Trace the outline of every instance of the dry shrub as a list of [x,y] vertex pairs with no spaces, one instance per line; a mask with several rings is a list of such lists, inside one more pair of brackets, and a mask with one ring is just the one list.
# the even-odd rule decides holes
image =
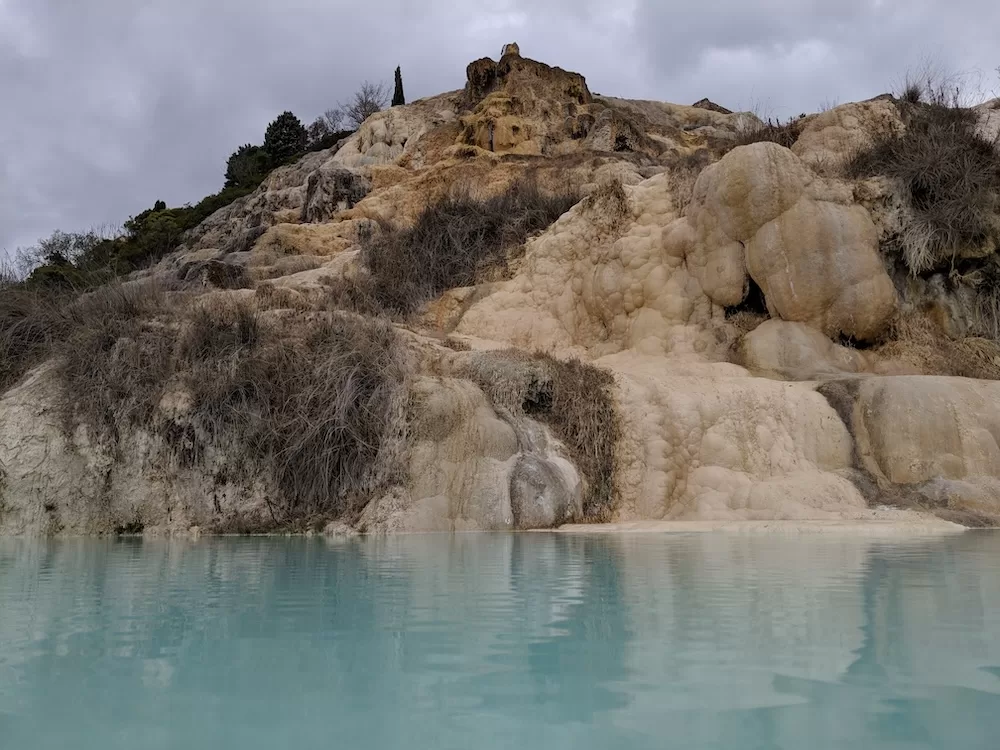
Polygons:
[[748,310],[742,309],[736,311],[725,320],[734,327],[740,336],[748,334],[753,331],[763,323],[770,319],[766,313],[761,313]]
[[401,450],[405,429],[407,367],[391,325],[346,314],[292,314],[266,324],[258,320],[252,308],[238,304],[226,310],[206,312],[195,319],[181,342],[177,374],[194,396],[190,420],[209,445],[220,446],[230,459],[229,472],[251,478],[265,467],[282,497],[282,524],[298,518],[349,513],[359,510],[375,491],[401,478]]
[[593,216],[595,225],[600,227],[605,232],[611,234],[617,233],[625,224],[631,213],[631,203],[621,180],[616,178],[602,183],[583,199],[583,208]]
[[486,352],[463,360],[462,372],[480,386],[497,409],[515,419],[527,417],[546,424],[569,451],[571,459],[587,483],[587,490],[583,504],[585,520],[589,522],[606,522],[611,520],[617,505],[616,484],[617,469],[616,450],[622,428],[613,393],[614,378],[610,372],[576,360],[563,361],[541,353],[530,354],[512,349],[498,352]]
[[991,339],[979,337],[949,338],[932,319],[925,314],[918,313],[899,317],[893,324],[887,341],[872,349],[872,353],[881,359],[894,360],[910,365],[920,372],[931,375],[944,375],[994,380],[1000,380],[1000,344]]
[[[401,478],[408,394],[408,365],[390,324],[342,312],[262,314],[253,302],[164,293],[151,284],[107,285],[81,297],[60,299],[60,305],[46,305],[34,297],[0,295],[4,377],[8,380],[46,359],[55,358],[64,393],[64,419],[68,432],[81,425],[113,456],[139,430],[161,438],[168,456],[188,466],[200,463],[222,483],[233,482],[249,487],[260,480],[273,489],[270,524],[287,528],[310,518],[339,516],[358,510],[374,493]],[[185,406],[172,413],[160,407],[165,397],[181,393]]]
[[791,119],[783,123],[769,118],[765,121],[755,120],[745,120],[737,131],[735,140],[731,143],[730,147],[743,146],[761,142],[771,142],[790,149],[798,139],[801,133],[801,119]]
[[4,392],[17,383],[25,373],[43,361],[48,355],[54,344],[63,338],[68,325],[63,309],[66,302],[67,294],[58,290],[32,289],[11,285],[0,291],[0,393]]
[[[948,101],[944,93],[930,94],[931,103],[923,103],[912,87],[903,93],[907,98],[897,103],[907,126],[904,133],[886,132],[876,134],[871,145],[855,154],[846,164],[848,175],[856,178],[885,175],[901,184],[912,216],[900,239],[903,257],[910,272],[915,275],[951,264],[962,249],[979,249],[1000,238],[1000,157],[996,145],[979,133],[977,112]],[[917,103],[909,102],[916,96]]]
[[333,293],[341,298],[344,304],[365,312],[381,311],[402,318],[413,313],[423,304],[449,289],[472,285],[486,278],[506,274],[511,256],[531,235],[546,228],[578,201],[578,196],[571,194],[550,195],[541,191],[536,182],[517,181],[499,196],[478,200],[467,194],[443,199],[425,209],[412,227],[400,228],[385,224],[373,226],[361,233],[362,261],[367,272],[356,279],[335,284]]
[[71,322],[58,348],[47,354],[60,358],[60,371],[66,390],[64,419],[68,430],[80,419],[92,428],[96,438],[113,449],[117,449],[122,436],[121,428],[148,425],[151,421],[166,377],[170,374],[173,345],[177,335],[177,322],[172,322],[178,302],[154,285],[148,284],[115,284],[102,287],[75,300],[67,306],[66,313]]

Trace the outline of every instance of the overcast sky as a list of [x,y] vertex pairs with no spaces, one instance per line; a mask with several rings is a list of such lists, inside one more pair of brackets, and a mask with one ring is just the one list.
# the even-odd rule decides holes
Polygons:
[[991,0],[707,0],[683,3],[661,0],[503,0],[455,2],[446,0],[0,0],[0,252],[29,244],[57,229],[75,231],[120,221],[162,199],[172,206],[195,201],[221,187],[226,158],[241,143],[261,141],[268,121],[287,108],[307,122],[348,95],[364,78],[391,81],[395,65],[401,65],[408,100],[462,87],[466,63],[483,55],[497,58],[504,42],[518,41],[523,55],[585,74],[592,92],[689,103],[706,96],[733,109],[756,106],[779,117],[817,110],[822,104],[867,98],[888,90],[928,57],[947,70],[970,72],[988,93],[998,87],[1000,4]]

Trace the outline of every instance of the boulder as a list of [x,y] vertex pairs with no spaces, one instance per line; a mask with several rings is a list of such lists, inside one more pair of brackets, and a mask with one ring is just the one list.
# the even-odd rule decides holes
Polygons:
[[935,479],[968,480],[980,477],[1000,478],[1000,383],[960,378],[925,376],[899,376],[880,378],[866,378],[858,384],[851,414],[851,427],[864,468],[874,475],[895,484],[916,484]]
[[305,223],[316,223],[328,220],[334,213],[352,208],[366,196],[371,189],[371,182],[365,177],[349,169],[328,164],[313,172],[307,177],[305,198],[301,211],[301,221]]
[[707,98],[704,98],[691,105],[693,107],[730,115],[734,113],[732,111],[713,102]]
[[792,150],[806,164],[815,167],[837,168],[859,150],[870,144],[874,136],[885,133],[900,133],[904,126],[897,108],[892,101],[877,99],[868,101],[840,105],[805,120]]
[[876,339],[885,329],[898,307],[896,292],[879,256],[876,230],[866,209],[854,204],[850,188],[818,179],[791,151],[774,143],[758,143],[734,149],[717,163],[706,168],[698,178],[687,217],[695,232],[688,263],[706,293],[717,304],[729,306],[740,304],[748,293],[748,274],[764,293],[770,313],[786,320],[807,323],[831,337],[843,335],[863,340]]
[[801,381],[871,371],[871,365],[864,353],[855,349],[837,345],[819,331],[805,324],[772,319],[764,322],[742,338],[734,350],[734,361],[755,373],[788,380]]

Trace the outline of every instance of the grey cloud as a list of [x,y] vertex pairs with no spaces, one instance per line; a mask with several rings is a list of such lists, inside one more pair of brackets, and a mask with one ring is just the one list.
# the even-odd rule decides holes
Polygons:
[[686,102],[707,96],[732,107],[757,103],[782,116],[816,108],[825,100],[861,98],[879,93],[928,53],[949,70],[991,69],[998,64],[992,37],[1000,12],[987,2],[765,0],[757,3],[711,0],[681,5],[660,0],[501,0],[457,6],[448,0],[372,0],[365,2],[225,0],[0,0],[0,251],[28,244],[56,229],[74,230],[121,221],[161,198],[174,205],[194,201],[220,187],[226,158],[240,143],[259,142],[268,120],[288,108],[307,121],[349,94],[364,78],[389,80],[396,65],[401,65],[409,99],[462,87],[466,63],[481,56],[497,56],[504,42],[518,41],[526,55],[585,74],[593,90],[608,94]]

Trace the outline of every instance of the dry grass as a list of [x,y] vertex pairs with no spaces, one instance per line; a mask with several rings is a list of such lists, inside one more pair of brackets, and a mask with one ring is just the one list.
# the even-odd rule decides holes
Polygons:
[[595,226],[600,227],[603,232],[609,235],[617,234],[625,225],[631,213],[631,204],[627,193],[620,179],[612,179],[599,185],[582,201],[583,209],[591,214]]
[[922,94],[916,84],[909,84],[899,105],[907,127],[903,134],[886,132],[876,135],[871,146],[854,155],[847,165],[847,173],[853,177],[888,176],[902,186],[912,216],[899,241],[906,266],[914,275],[951,265],[962,250],[982,248],[1000,239],[1000,157],[995,144],[984,138],[977,128],[977,112],[948,101],[945,92]]
[[622,429],[612,390],[614,382],[612,373],[576,360],[561,361],[542,353],[529,354],[514,349],[484,353],[463,361],[464,374],[480,386],[500,413],[514,419],[528,417],[546,424],[569,451],[571,459],[587,483],[583,506],[585,521],[598,523],[611,520],[617,506],[616,485],[617,466],[615,451]]
[[974,301],[971,308],[972,326],[975,332],[984,337],[1000,341],[1000,257],[995,253],[985,259],[974,263],[970,269],[953,274],[954,280],[966,288],[972,290]]
[[362,260],[367,273],[352,281],[338,282],[331,291],[340,304],[367,313],[384,313],[398,317],[410,316],[423,304],[451,288],[467,286],[505,274],[512,256],[531,235],[546,228],[579,200],[572,194],[552,195],[545,193],[533,182],[517,181],[500,195],[482,201],[467,195],[446,198],[425,208],[412,227],[400,228],[387,225],[372,225],[361,234]]
[[679,211],[683,211],[689,205],[693,195],[694,187],[698,177],[704,169],[714,161],[714,154],[723,153],[731,148],[731,144],[724,148],[716,147],[697,150],[677,157],[668,164],[672,187],[672,197],[675,208]]
[[918,313],[900,317],[894,322],[887,341],[870,350],[877,358],[902,362],[925,374],[954,376],[993,380],[1000,380],[1000,343],[992,339],[981,337],[949,338],[932,319],[925,314]]
[[798,139],[801,132],[801,121],[797,119],[790,119],[784,123],[769,118],[765,121],[753,120],[746,120],[737,132],[735,140],[731,143],[730,148],[762,142],[771,142],[790,149]]
[[375,492],[401,478],[408,394],[408,367],[391,325],[347,313],[261,312],[254,303],[163,292],[147,284],[107,286],[77,298],[39,300],[5,293],[0,296],[4,379],[8,382],[44,359],[55,358],[65,393],[64,415],[67,431],[83,425],[103,448],[115,456],[139,429],[160,438],[168,457],[183,466],[202,465],[221,484],[234,483],[248,488],[261,481],[272,490],[269,518],[219,518],[220,528],[294,527],[310,519],[338,517],[358,511]]
[[0,393],[4,392],[17,383],[28,370],[41,363],[51,350],[54,343],[60,339],[67,323],[62,313],[62,303],[52,292],[39,289],[30,290],[13,286],[0,290]]

